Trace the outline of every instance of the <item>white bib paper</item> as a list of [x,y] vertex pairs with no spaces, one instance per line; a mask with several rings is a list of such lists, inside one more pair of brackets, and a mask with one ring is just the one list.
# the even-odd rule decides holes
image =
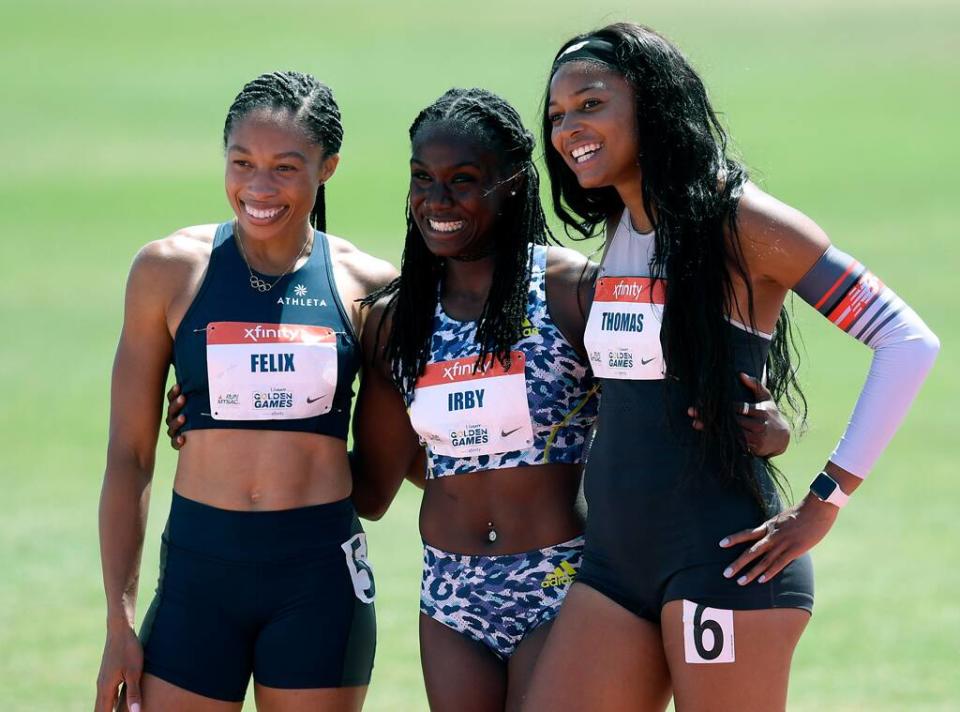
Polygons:
[[710,608],[689,600],[683,600],[682,623],[683,622],[685,662],[694,664],[735,663],[734,611],[730,610]]
[[655,281],[647,277],[603,277],[597,280],[594,299],[585,329],[584,342],[594,374],[601,378],[633,380],[658,380],[664,378],[665,370],[660,334],[664,307],[666,286],[663,280]]
[[370,603],[374,601],[376,592],[372,568],[367,558],[367,543],[365,533],[361,532],[351,537],[348,541],[344,542],[341,546],[346,558],[346,562],[356,597],[363,603]]
[[330,412],[337,383],[337,360],[336,333],[328,327],[292,324],[270,324],[235,322],[211,322],[207,327],[207,361],[211,414],[214,420],[279,420],[315,417]]
[[461,457],[495,454],[529,448],[533,443],[533,433],[526,391],[524,353],[515,350],[511,355],[511,369],[507,370],[497,361],[488,364],[485,370],[474,373],[476,356],[429,364],[415,386],[415,396],[410,408],[411,423],[427,446],[438,455]]

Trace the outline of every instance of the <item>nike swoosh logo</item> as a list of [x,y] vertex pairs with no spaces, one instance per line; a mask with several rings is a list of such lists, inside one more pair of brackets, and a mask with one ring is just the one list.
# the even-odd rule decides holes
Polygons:
[[322,398],[323,398],[325,394],[320,394],[322,395],[313,398],[309,397],[306,398],[306,403],[311,404],[318,401]]
[[518,426],[518,427],[508,431],[501,430],[501,437],[505,438],[521,429],[522,426]]
[[647,359],[641,359],[641,365],[646,365],[656,359],[656,357],[651,357]]

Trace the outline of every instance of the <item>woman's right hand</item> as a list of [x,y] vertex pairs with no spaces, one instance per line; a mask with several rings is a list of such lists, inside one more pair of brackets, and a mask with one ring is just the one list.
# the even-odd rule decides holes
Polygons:
[[125,622],[114,627],[109,626],[99,674],[97,680],[97,695],[94,712],[112,712],[116,709],[121,682],[125,687],[126,709],[122,712],[139,712],[141,705],[140,683],[143,665],[143,652],[141,644],[132,628]]
[[[754,401],[737,403],[735,407],[738,414],[737,421],[742,430],[748,452],[753,456],[767,458],[783,454],[789,445],[791,437],[790,423],[779,409],[771,393],[760,380],[745,373],[739,373],[740,380],[753,394]],[[700,432],[705,428],[704,423],[700,420],[698,408],[690,407],[687,412],[692,421],[692,427]]]
[[168,403],[166,416],[167,434],[170,439],[171,447],[176,450],[180,450],[185,443],[185,436],[179,433],[185,422],[185,416],[180,414],[186,403],[186,399],[181,392],[180,384],[175,383],[167,393],[167,397]]

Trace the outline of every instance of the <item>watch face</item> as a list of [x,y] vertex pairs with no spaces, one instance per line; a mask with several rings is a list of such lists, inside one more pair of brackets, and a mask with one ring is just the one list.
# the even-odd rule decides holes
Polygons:
[[825,473],[820,473],[810,485],[810,489],[820,500],[825,501],[830,497],[838,486],[836,482]]

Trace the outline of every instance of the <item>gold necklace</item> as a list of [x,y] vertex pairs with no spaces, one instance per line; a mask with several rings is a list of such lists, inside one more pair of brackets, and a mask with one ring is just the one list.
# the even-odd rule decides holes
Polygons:
[[293,270],[299,260],[303,255],[307,246],[311,241],[310,236],[306,238],[300,250],[289,267],[270,284],[255,274],[246,255],[239,232],[239,226],[237,225],[234,231],[239,249],[241,255],[249,271],[249,284],[251,288],[261,293],[267,293],[285,276]]

